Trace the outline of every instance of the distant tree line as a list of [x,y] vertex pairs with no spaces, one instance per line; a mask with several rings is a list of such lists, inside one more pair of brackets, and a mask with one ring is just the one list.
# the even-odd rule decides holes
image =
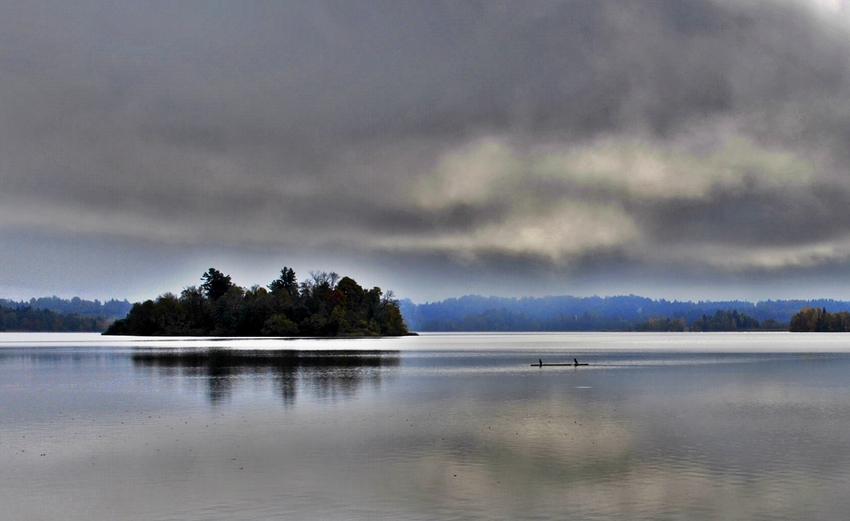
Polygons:
[[[700,319],[690,324],[690,330],[699,332],[720,331],[738,331],[757,330],[761,329],[761,325],[758,320],[735,310],[717,310],[713,316],[702,315]],[[775,321],[770,325],[775,327]]]
[[640,323],[629,329],[630,330],[641,332],[682,332],[686,331],[686,325],[684,317],[675,318],[663,317],[652,317],[645,322]]
[[704,315],[687,325],[685,317],[673,318],[665,317],[651,318],[646,322],[635,325],[631,330],[638,331],[681,332],[687,331],[698,332],[777,330],[788,330],[788,324],[782,324],[773,319],[766,319],[761,322],[752,317],[734,310],[717,310],[713,316]]
[[[636,330],[640,327],[679,329],[679,319],[684,319],[686,328],[698,323],[698,327],[716,327],[709,324],[718,311],[736,312],[758,321],[760,329],[786,329],[791,317],[804,306],[850,307],[850,302],[827,300],[770,300],[754,303],[743,301],[706,301],[692,302],[657,300],[633,295],[608,297],[587,297],[557,296],[538,298],[520,298],[483,297],[471,295],[432,303],[417,304],[405,299],[400,304],[405,320],[411,329],[419,331],[613,331]],[[703,321],[703,316],[707,317],[708,322]]]
[[167,292],[156,299],[134,304],[125,318],[115,321],[104,334],[113,335],[204,336],[317,336],[321,337],[344,336],[397,336],[409,334],[393,292],[384,293],[377,287],[367,290],[348,277],[341,277],[335,272],[310,272],[311,278],[298,283],[294,270],[284,267],[278,278],[265,287],[255,285],[248,289],[232,284],[231,277],[211,267],[201,278],[203,285],[185,288],[179,296]]
[[794,315],[790,322],[790,331],[795,332],[846,332],[850,331],[850,314],[846,311],[841,311],[834,313],[830,313],[823,307],[806,307]]
[[96,299],[92,301],[74,297],[70,299],[63,299],[55,296],[49,297],[32,298],[28,301],[17,301],[5,299],[0,299],[0,306],[11,308],[23,308],[27,307],[38,310],[47,310],[64,314],[74,314],[91,317],[102,317],[108,319],[115,319],[124,317],[133,305],[125,299],[121,301],[113,299],[103,302]]
[[102,317],[85,317],[72,313],[57,313],[44,309],[38,309],[28,306],[14,307],[0,306],[0,331],[5,332],[100,332],[106,329],[109,319]]

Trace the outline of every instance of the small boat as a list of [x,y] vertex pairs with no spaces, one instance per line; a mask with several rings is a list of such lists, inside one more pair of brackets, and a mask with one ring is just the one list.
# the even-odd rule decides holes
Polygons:
[[530,366],[535,367],[539,367],[560,366],[588,366],[588,363],[545,363],[541,364],[540,363],[536,364],[530,364]]

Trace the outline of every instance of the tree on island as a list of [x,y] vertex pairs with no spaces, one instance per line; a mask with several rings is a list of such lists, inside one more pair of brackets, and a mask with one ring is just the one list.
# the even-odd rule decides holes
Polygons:
[[850,313],[846,311],[841,311],[834,313],[828,312],[825,308],[811,307],[806,307],[801,310],[791,318],[790,327],[790,331],[795,332],[846,332],[850,331]]
[[310,272],[310,278],[298,284],[294,269],[283,267],[279,278],[264,287],[256,285],[247,290],[232,283],[230,277],[211,267],[201,278],[203,285],[184,288],[179,297],[169,292],[156,299],[134,304],[127,316],[113,323],[104,334],[109,335],[171,336],[318,336],[323,337],[346,336],[399,336],[409,334],[392,291],[385,293],[377,286],[367,291],[349,277],[341,277],[334,272]]
[[205,281],[201,286],[206,297],[211,300],[216,300],[222,296],[224,296],[233,285],[231,282],[231,277],[223,274],[214,268],[211,268],[200,278]]

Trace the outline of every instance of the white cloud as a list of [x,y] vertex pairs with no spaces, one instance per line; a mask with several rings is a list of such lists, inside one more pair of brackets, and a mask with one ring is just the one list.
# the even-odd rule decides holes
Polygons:
[[742,254],[740,246],[719,247],[713,244],[679,251],[679,246],[648,242],[639,222],[627,209],[629,203],[640,201],[650,205],[670,200],[685,201],[709,200],[716,192],[757,191],[808,188],[820,178],[825,167],[815,158],[788,149],[759,144],[743,132],[726,129],[722,124],[703,125],[676,139],[665,141],[635,137],[603,137],[579,144],[567,143],[527,148],[502,139],[483,140],[446,154],[436,168],[417,182],[411,198],[423,209],[438,210],[464,204],[477,209],[494,204],[502,209],[483,222],[462,231],[452,230],[437,234],[384,237],[378,243],[384,247],[401,250],[437,250],[471,260],[480,254],[495,253],[540,256],[559,264],[589,253],[618,250],[641,260],[679,257],[681,261],[731,269],[813,265],[822,260],[842,257],[835,244],[799,244],[788,249],[753,249]]
[[709,266],[726,271],[737,272],[754,269],[761,270],[780,270],[790,268],[810,268],[829,263],[840,262],[850,259],[850,236],[837,239],[806,244],[779,246],[771,246],[731,245],[711,243],[701,244],[690,244],[685,247],[673,246],[654,250],[650,248],[643,249],[641,255],[645,258],[659,262]]
[[426,236],[393,236],[380,239],[377,244],[384,249],[402,251],[434,251],[448,254],[461,259],[472,260],[482,255],[497,254],[546,258],[556,264],[568,263],[572,258],[589,253],[619,248],[636,240],[640,233],[631,218],[614,205],[595,205],[574,201],[566,201],[553,207],[537,208],[532,204],[515,206],[512,213],[499,220],[465,232],[455,232]]

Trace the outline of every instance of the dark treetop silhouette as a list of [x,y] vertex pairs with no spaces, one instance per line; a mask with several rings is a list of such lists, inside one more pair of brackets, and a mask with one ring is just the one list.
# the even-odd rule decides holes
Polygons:
[[341,277],[334,272],[311,272],[311,278],[298,284],[294,270],[284,267],[280,276],[265,288],[258,285],[245,289],[233,284],[230,277],[213,268],[203,274],[201,286],[184,288],[179,297],[169,292],[156,299],[134,304],[128,315],[112,324],[104,334],[111,335],[174,336],[397,336],[409,334],[392,291],[384,293],[378,286],[367,291],[349,277]]

